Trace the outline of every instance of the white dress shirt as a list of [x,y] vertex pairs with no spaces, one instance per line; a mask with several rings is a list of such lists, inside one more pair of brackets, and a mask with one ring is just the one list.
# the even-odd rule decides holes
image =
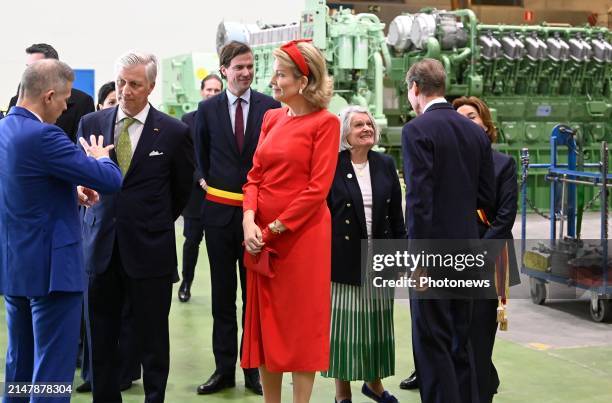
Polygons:
[[[130,139],[132,155],[133,156],[144,127],[144,124],[150,110],[150,104],[147,104],[139,113],[131,118],[137,120],[128,127],[128,131]],[[125,123],[124,118],[129,117],[119,106],[115,123],[114,142],[115,147],[118,145],[118,141],[122,130]]]
[[42,123],[44,123],[42,119],[38,114],[31,110],[26,108],[29,112],[30,112]]
[[423,113],[425,113],[429,107],[430,107],[435,104],[442,103],[447,103],[446,99],[442,97],[437,97],[439,98],[436,98],[427,103],[423,109]]
[[364,164],[356,164],[351,161],[351,163],[356,174],[358,183],[361,191],[364,209],[365,220],[368,239],[372,239],[372,222],[373,200],[369,161]]
[[[229,112],[232,128],[232,132],[235,133],[235,115],[237,106],[237,102],[238,97],[232,93],[227,88],[226,93],[228,98],[228,102]],[[243,122],[244,126],[243,127],[246,133],[247,120],[250,104],[251,89],[249,87],[240,97],[242,100]]]

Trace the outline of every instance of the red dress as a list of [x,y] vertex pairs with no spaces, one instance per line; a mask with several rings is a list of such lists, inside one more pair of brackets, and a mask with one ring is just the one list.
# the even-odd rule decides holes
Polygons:
[[272,265],[277,276],[269,278],[247,270],[247,297],[241,366],[245,368],[255,368],[265,365],[267,370],[275,372],[316,371],[327,370],[329,363],[331,259],[331,219],[326,200],[335,172],[339,147],[340,131],[338,118],[325,109],[302,116],[290,117],[287,108],[268,110],[264,117],[258,146],[253,159],[253,165],[243,189],[244,195],[243,210],[255,210],[255,221],[262,228],[277,218],[288,229],[268,243],[278,254]]

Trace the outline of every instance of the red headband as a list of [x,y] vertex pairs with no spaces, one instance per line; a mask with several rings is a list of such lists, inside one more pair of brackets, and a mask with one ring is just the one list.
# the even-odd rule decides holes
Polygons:
[[303,42],[312,42],[312,39],[299,39],[297,40],[293,40],[282,45],[280,49],[286,53],[296,65],[300,72],[305,76],[309,76],[309,68],[307,63],[304,57],[297,46],[298,43]]

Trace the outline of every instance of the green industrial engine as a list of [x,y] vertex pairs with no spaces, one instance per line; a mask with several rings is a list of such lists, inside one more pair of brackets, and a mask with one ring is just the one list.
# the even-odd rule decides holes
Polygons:
[[[604,27],[574,27],[563,25],[513,26],[480,24],[472,10],[448,11],[425,9],[418,13],[398,15],[388,26],[388,35],[384,35],[384,26],[375,14],[355,14],[349,9],[329,10],[324,0],[307,0],[298,23],[279,26],[252,25],[224,22],[220,24],[217,36],[218,48],[232,39],[248,43],[254,50],[256,75],[253,87],[268,94],[273,59],[272,50],[288,40],[300,38],[312,38],[314,45],[324,52],[334,83],[334,97],[330,105],[332,111],[337,112],[350,103],[368,107],[382,129],[381,146],[399,161],[401,127],[415,115],[408,102],[405,75],[411,65],[422,58],[428,57],[441,60],[447,72],[447,95],[449,100],[464,95],[473,95],[483,98],[492,109],[499,136],[496,148],[518,158],[521,147],[529,147],[532,163],[546,163],[549,158],[549,135],[556,124],[563,123],[576,129],[584,163],[598,160],[599,141],[612,141],[612,33]],[[544,210],[548,209],[549,193],[543,176],[536,173],[530,176],[530,200]],[[199,96],[185,97],[186,92],[183,88],[182,108],[176,97],[163,95],[166,110],[185,112],[196,106]],[[164,61],[164,89],[178,83],[166,81],[167,68],[171,60]]]

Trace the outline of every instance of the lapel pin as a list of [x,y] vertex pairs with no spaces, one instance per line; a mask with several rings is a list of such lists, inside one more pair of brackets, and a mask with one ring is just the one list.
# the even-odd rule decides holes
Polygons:
[[159,129],[158,128],[154,128],[153,131],[158,132],[159,132]]
[[347,178],[351,179],[353,176],[351,173],[348,173],[347,176]]

